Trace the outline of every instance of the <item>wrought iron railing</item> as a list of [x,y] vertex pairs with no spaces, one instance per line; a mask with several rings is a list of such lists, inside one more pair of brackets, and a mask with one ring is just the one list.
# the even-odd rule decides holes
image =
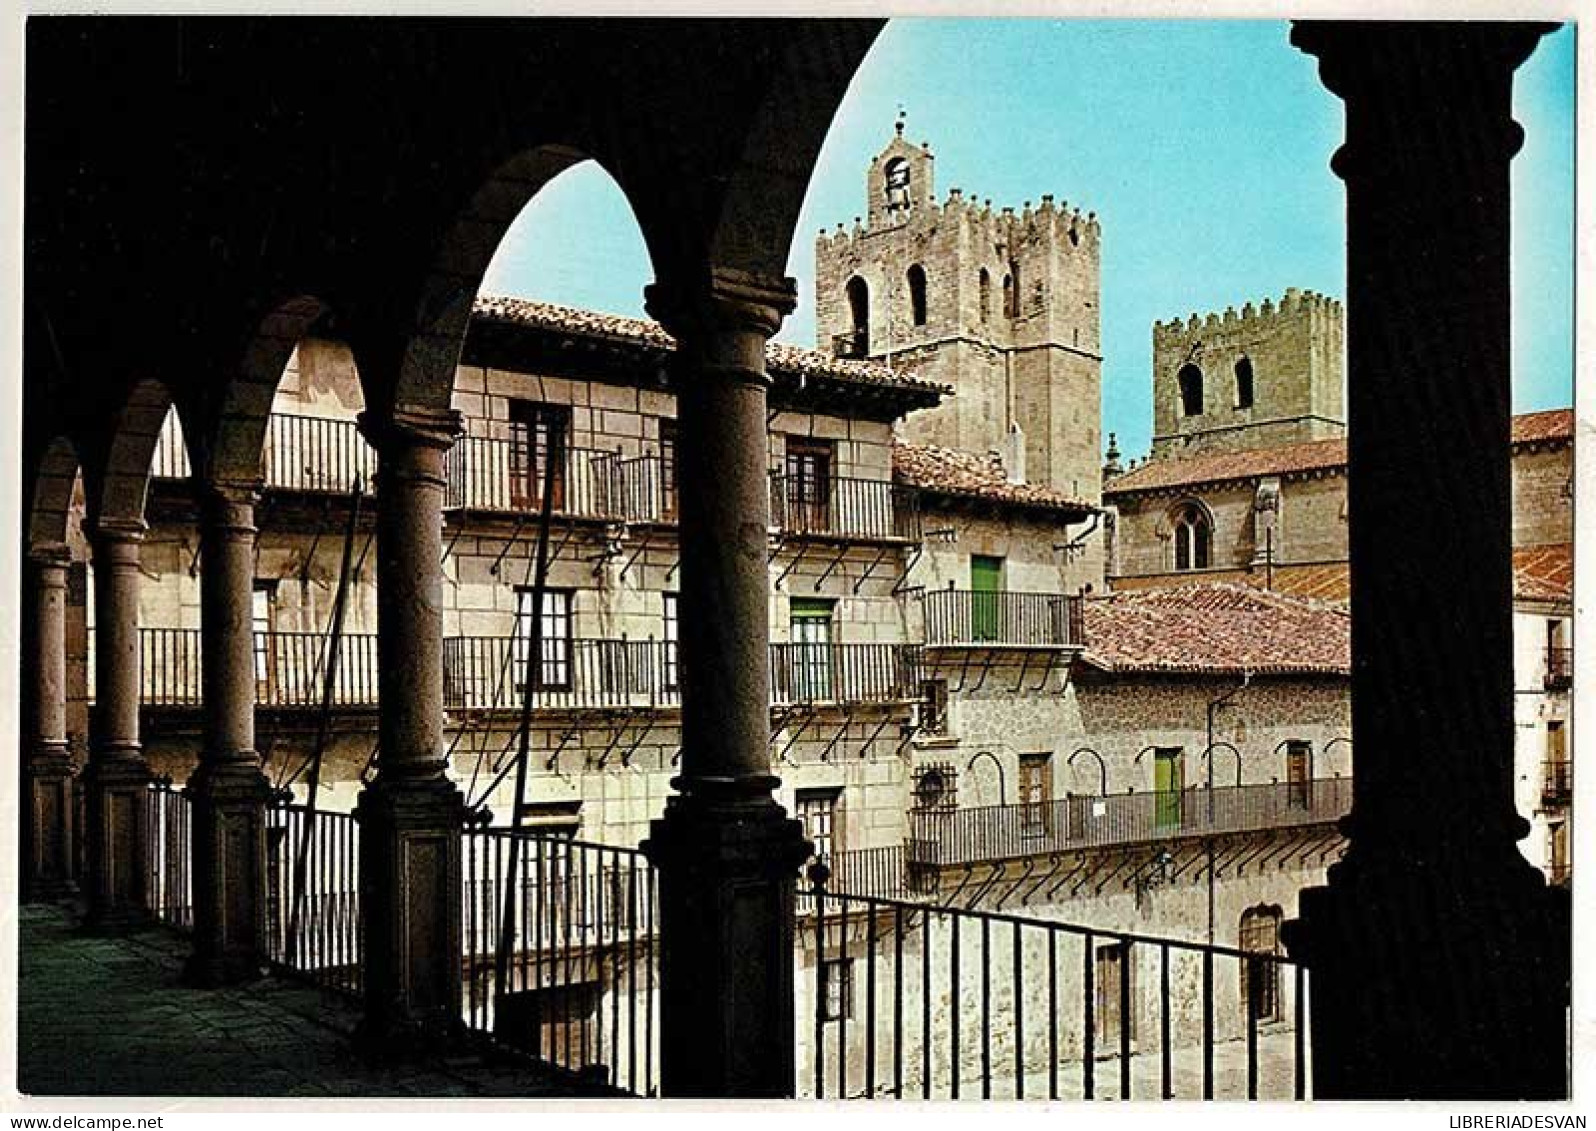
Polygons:
[[[374,486],[378,459],[354,420],[274,412],[268,419],[262,458],[265,486],[272,489],[319,493],[348,493],[357,478],[368,491]],[[158,479],[187,479],[192,471],[174,412],[159,435],[152,461],[152,476]]]
[[1571,686],[1573,677],[1572,647],[1547,646],[1546,651],[1546,660],[1544,684],[1548,689],[1559,689]]
[[947,589],[929,590],[924,595],[925,642],[932,647],[1072,648],[1085,645],[1082,600],[1075,595]]
[[1066,798],[1052,801],[938,811],[911,811],[908,815],[910,864],[940,866],[1026,857],[1047,853],[1327,823],[1337,820],[1350,810],[1353,780],[1339,777],[1309,781]]
[[918,541],[922,534],[916,493],[888,480],[829,476],[816,479],[773,473],[771,477],[771,522],[786,535],[882,540],[895,539]]
[[149,912],[157,920],[181,930],[191,930],[193,925],[192,873],[192,805],[189,797],[183,790],[175,788],[170,777],[158,777],[151,782],[145,794],[145,861],[147,869],[146,896]]
[[[541,641],[541,679],[533,691],[533,707],[543,709],[612,707],[653,708],[675,706],[681,701],[675,680],[674,644],[668,641],[612,639],[572,639],[553,637]],[[531,667],[532,645],[529,637],[501,636],[450,637],[444,641],[445,704],[452,709],[518,708]]]
[[1566,758],[1547,760],[1543,764],[1542,799],[1544,804],[1567,804],[1572,798],[1572,761]]
[[909,702],[920,697],[921,659],[919,646],[885,643],[779,643],[771,645],[771,697],[774,704],[819,703],[864,703]]
[[1280,955],[869,896],[838,894],[819,881],[808,891],[809,916],[801,921],[797,963],[800,1094],[808,1098],[1032,1099],[1306,1099],[1310,1088],[1307,971]]
[[267,952],[271,961],[307,977],[326,988],[350,994],[360,993],[363,976],[363,943],[360,918],[359,879],[359,827],[351,813],[312,811],[303,805],[278,802],[267,811]]
[[657,881],[652,866],[639,851],[503,829],[469,829],[464,842],[465,1020],[470,1027],[589,1082],[640,1095],[658,1095],[659,1038]]
[[[541,461],[532,459],[531,450],[524,441],[486,437],[464,437],[457,441],[446,457],[445,507],[475,510],[535,514],[541,509],[545,474]],[[627,520],[626,503],[638,488],[623,482],[622,468],[638,471],[635,461],[624,460],[618,451],[568,447],[559,450],[552,485],[552,511],[563,516],[615,520]]]
[[[324,633],[268,632],[254,634],[257,705],[297,709],[317,707],[323,702],[329,640]],[[140,632],[141,654],[141,701],[146,705],[168,707],[197,707],[203,703],[202,634],[200,629],[142,628]],[[375,634],[345,634],[340,642],[332,702],[339,707],[365,707],[377,704],[377,651]]]

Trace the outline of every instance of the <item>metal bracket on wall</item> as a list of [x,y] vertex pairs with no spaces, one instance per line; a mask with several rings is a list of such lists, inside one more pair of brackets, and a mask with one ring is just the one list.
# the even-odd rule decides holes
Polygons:
[[820,592],[823,584],[844,560],[848,550],[847,543],[839,543],[835,553],[813,585],[813,592]]
[[642,537],[637,541],[636,546],[619,572],[619,578],[624,581],[632,568],[643,554],[649,547],[653,539],[654,529],[650,526],[645,526]]
[[881,563],[892,549],[891,545],[883,543],[879,548],[875,556],[863,572],[853,583],[851,589],[852,594],[857,595],[862,587],[869,579]]

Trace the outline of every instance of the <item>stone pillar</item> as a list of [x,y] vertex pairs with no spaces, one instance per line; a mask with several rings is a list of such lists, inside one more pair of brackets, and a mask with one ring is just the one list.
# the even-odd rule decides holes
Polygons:
[[53,900],[76,893],[73,871],[73,767],[68,748],[66,714],[65,607],[69,554],[66,545],[34,546],[29,555],[32,601],[24,686],[31,699],[27,713],[31,727],[26,737],[23,827],[24,849],[21,882],[24,900]]
[[203,488],[200,512],[204,738],[200,764],[186,787],[192,802],[192,861],[194,948],[187,970],[189,980],[200,985],[217,985],[258,976],[266,949],[266,910],[265,807],[271,791],[254,743],[255,661],[253,640],[254,512],[261,485],[220,483]]
[[443,737],[442,548],[443,460],[462,428],[457,412],[398,408],[390,415],[363,414],[360,427],[380,455],[376,512],[378,607],[379,750],[374,781],[361,793],[355,814],[360,830],[359,866],[365,960],[363,1044],[378,1056],[400,1056],[441,1045],[460,1030],[461,966],[461,834],[464,812],[463,796],[447,775]]
[[795,301],[790,281],[772,283],[718,270],[704,288],[655,285],[648,290],[648,310],[676,337],[675,374],[679,418],[681,683],[683,755],[675,790],[644,848],[661,872],[661,1088],[666,1097],[784,1097],[795,1090],[793,957],[796,871],[809,852],[800,827],[775,801],[769,754],[768,590],[767,551],[769,499],[765,345]]
[[84,775],[86,795],[86,874],[84,881],[88,903],[86,925],[92,929],[119,929],[146,922],[149,857],[147,839],[149,770],[140,748],[140,647],[138,617],[140,548],[146,527],[140,519],[103,519],[85,528],[91,544],[94,584],[96,697],[91,717],[89,759]]
[[1354,806],[1343,826],[1351,845],[1324,887],[1304,891],[1287,944],[1311,968],[1314,1086],[1316,1098],[1506,1099],[1566,1096],[1567,911],[1515,848],[1528,826],[1514,810],[1510,519],[1509,164],[1522,138],[1510,116],[1512,77],[1543,29],[1525,24],[1298,24],[1292,41],[1319,59],[1322,79],[1346,104],[1346,142],[1331,165],[1347,185],[1350,569],[1352,574]]

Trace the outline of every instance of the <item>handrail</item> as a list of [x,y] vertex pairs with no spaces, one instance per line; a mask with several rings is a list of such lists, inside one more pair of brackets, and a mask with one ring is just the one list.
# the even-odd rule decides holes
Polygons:
[[950,588],[926,591],[924,598],[926,641],[929,646],[1068,648],[1084,646],[1083,602],[1078,595],[1004,591],[978,591]]

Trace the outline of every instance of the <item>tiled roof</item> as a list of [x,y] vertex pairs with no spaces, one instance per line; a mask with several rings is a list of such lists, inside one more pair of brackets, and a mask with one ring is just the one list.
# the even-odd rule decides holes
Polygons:
[[[1183,458],[1151,460],[1105,483],[1104,495],[1187,485],[1341,468],[1347,463],[1346,441],[1341,438],[1246,450],[1214,453]],[[1516,444],[1572,439],[1573,433],[1573,412],[1569,408],[1518,415],[1512,421],[1512,442]]]
[[[674,339],[655,321],[627,317],[515,297],[479,295],[474,308],[474,319],[604,339],[641,347],[667,350],[675,348]],[[772,341],[767,350],[767,362],[772,371],[804,377],[824,377],[845,382],[941,394],[951,393],[948,387],[913,377],[876,363],[839,358],[823,353]]]
[[1559,543],[1514,548],[1514,598],[1531,600],[1569,601],[1572,597],[1573,573],[1573,543]]
[[980,499],[1008,505],[1085,514],[1096,512],[1099,508],[1088,502],[1037,484],[1009,482],[1000,459],[993,453],[982,455],[961,450],[896,440],[894,444],[893,460],[895,481],[928,493],[957,498]]
[[1233,583],[1199,583],[1116,593],[1085,601],[1086,648],[1081,657],[1086,664],[1111,672],[1299,674],[1350,675],[1350,619],[1344,609]]

